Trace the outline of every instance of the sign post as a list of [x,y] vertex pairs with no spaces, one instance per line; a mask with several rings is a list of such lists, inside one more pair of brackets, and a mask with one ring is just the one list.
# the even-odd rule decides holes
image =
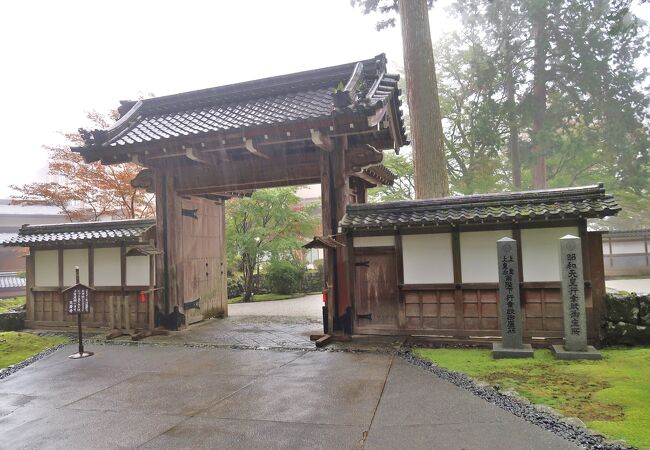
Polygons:
[[78,334],[78,353],[69,356],[70,359],[78,359],[88,357],[93,355],[93,352],[85,352],[84,350],[82,336],[82,313],[90,313],[91,288],[80,283],[79,276],[79,267],[76,265],[75,270],[76,284],[73,286],[62,291],[64,293],[66,302],[66,307],[68,314],[77,314]]

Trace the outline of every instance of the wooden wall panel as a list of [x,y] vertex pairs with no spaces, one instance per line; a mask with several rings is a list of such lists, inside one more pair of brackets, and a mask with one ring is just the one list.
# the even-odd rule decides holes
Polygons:
[[[67,314],[62,296],[58,291],[37,291],[32,292],[34,306],[32,312],[28,308],[28,317],[33,317],[25,322],[27,327],[43,326],[48,327],[76,327],[76,316]],[[117,298],[122,295],[122,291],[94,291],[90,313],[82,315],[83,326],[109,328],[110,322],[110,309],[109,302],[111,298],[116,297],[113,310],[116,318],[118,314],[117,307],[118,303]],[[141,302],[140,291],[126,292],[129,304],[129,318],[131,329],[143,330],[148,327],[148,302]]]

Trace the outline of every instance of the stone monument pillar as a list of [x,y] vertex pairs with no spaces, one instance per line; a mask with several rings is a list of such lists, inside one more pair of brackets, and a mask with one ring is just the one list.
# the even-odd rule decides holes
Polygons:
[[519,272],[517,244],[514,239],[505,237],[497,241],[497,253],[499,273],[499,299],[502,342],[493,342],[492,358],[524,358],[533,356],[533,350],[530,344],[523,344],[523,326],[520,303]]
[[560,253],[560,277],[561,281],[564,324],[564,345],[553,345],[553,352],[558,359],[601,359],[601,355],[591,346],[587,346],[587,330],[583,268],[581,241],[579,237],[567,235],[559,239]]

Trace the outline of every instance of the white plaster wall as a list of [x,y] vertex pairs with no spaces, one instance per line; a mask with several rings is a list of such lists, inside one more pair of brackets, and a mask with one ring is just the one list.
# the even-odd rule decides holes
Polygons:
[[395,239],[393,235],[389,236],[378,236],[356,237],[353,238],[353,247],[372,247],[391,246],[395,246]]
[[34,253],[35,287],[58,287],[58,250],[36,250]]
[[438,234],[429,234],[407,235],[402,236],[404,283],[409,284],[453,283],[453,263],[451,233],[440,233]]
[[126,284],[129,286],[149,286],[149,256],[127,256],[126,261]]
[[604,241],[602,246],[603,248],[603,255],[608,255],[610,254],[609,249],[609,243],[605,241]]
[[621,241],[617,242],[612,240],[612,252],[615,254],[641,253],[645,253],[645,245],[643,241]]
[[96,248],[94,251],[94,282],[95,286],[121,286],[120,247],[110,248]]
[[70,286],[74,285],[76,281],[75,272],[75,266],[78,266],[80,270],[80,282],[87,285],[88,283],[88,249],[63,249],[63,267],[64,272],[63,274],[64,286]]
[[560,281],[559,268],[559,239],[568,234],[579,236],[578,227],[557,227],[555,228],[544,228],[524,229],[521,231],[522,239],[522,254],[524,282],[544,281]]
[[498,267],[496,241],[504,237],[512,238],[512,234],[510,230],[499,230],[493,231],[461,232],[460,236],[461,270],[463,283],[498,282]]

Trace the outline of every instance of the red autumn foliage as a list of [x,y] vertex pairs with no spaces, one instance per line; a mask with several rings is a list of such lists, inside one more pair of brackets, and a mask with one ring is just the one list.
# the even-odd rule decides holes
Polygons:
[[[51,205],[59,207],[71,221],[89,220],[94,222],[104,216],[109,216],[115,219],[126,219],[150,217],[155,213],[154,196],[132,187],[130,181],[140,172],[140,167],[130,163],[106,166],[98,162],[86,164],[80,154],[70,151],[70,145],[81,145],[83,141],[79,133],[64,134],[69,145],[43,146],[49,153],[48,176],[54,181],[29,183],[21,186],[11,186],[18,194],[12,196],[13,203],[29,205]],[[91,111],[87,118],[98,128],[107,128],[115,117],[115,113],[107,116]]]

